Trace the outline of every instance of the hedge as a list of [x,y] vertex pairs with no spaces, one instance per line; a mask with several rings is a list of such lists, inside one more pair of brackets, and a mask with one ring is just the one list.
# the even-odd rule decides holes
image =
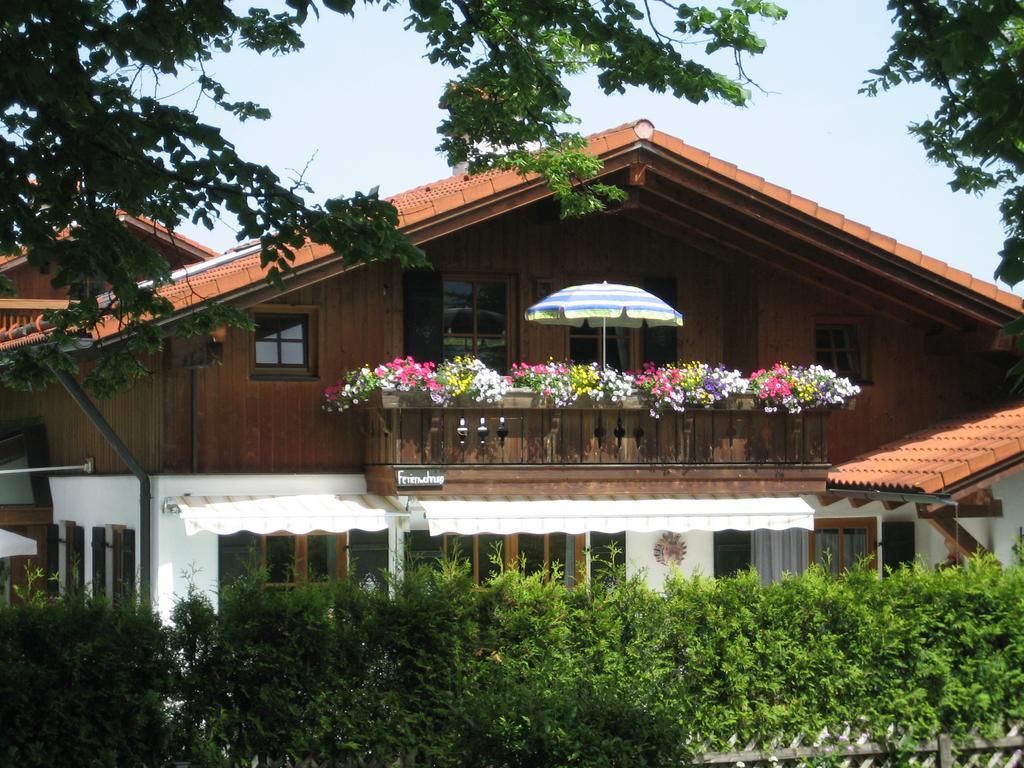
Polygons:
[[175,607],[173,627],[163,627],[153,612],[129,601],[117,606],[84,599],[0,610],[0,757],[9,765],[158,765],[175,758],[201,766],[235,766],[256,756],[310,758],[334,764],[472,766],[677,766],[696,745],[723,746],[734,733],[745,739],[851,727],[882,739],[890,725],[921,736],[991,729],[1024,717],[1024,571],[981,558],[962,569],[903,568],[882,579],[863,569],[835,578],[816,568],[764,588],[753,572],[726,579],[674,578],[660,595],[638,580],[615,579],[569,590],[513,571],[501,575],[480,590],[457,563],[414,570],[390,593],[347,582],[290,590],[268,589],[252,577],[224,589],[219,615],[200,595],[188,595]]

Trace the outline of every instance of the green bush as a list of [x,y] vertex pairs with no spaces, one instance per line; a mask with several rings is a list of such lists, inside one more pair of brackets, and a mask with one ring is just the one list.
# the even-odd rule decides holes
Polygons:
[[164,759],[189,759],[200,766],[234,766],[255,756],[309,758],[342,765],[529,766],[677,765],[697,745],[723,746],[734,733],[745,739],[851,727],[879,738],[891,724],[921,736],[998,728],[1004,721],[1024,719],[1024,570],[981,559],[962,569],[902,569],[881,580],[863,569],[837,579],[817,569],[764,588],[752,572],[728,579],[674,578],[659,595],[634,578],[570,589],[508,571],[479,590],[457,564],[414,570],[389,593],[346,582],[291,590],[267,589],[256,579],[243,579],[222,592],[218,615],[200,595],[189,595],[175,607],[173,628],[163,628],[150,612],[131,603],[115,607],[86,601],[0,610],[0,717],[5,765],[156,765]]
[[72,600],[0,610],[0,762],[5,766],[100,766],[159,765],[167,754],[170,727],[166,703],[171,692],[172,663],[167,632],[151,610],[127,599],[114,609],[101,600]]

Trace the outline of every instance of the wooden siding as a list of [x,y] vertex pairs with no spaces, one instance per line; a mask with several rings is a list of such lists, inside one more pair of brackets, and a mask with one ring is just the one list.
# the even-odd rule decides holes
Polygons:
[[[693,239],[683,231],[636,219],[624,211],[563,222],[544,204],[518,210],[426,244],[425,251],[443,275],[504,275],[510,279],[511,360],[541,361],[568,355],[568,329],[523,322],[523,310],[536,300],[539,281],[556,288],[582,281],[620,281],[641,285],[647,277],[674,277],[686,323],[677,336],[679,359],[718,362],[748,370],[780,359],[795,363],[813,362],[815,318],[849,316],[865,323],[871,379],[853,412],[835,413],[829,422],[829,458],[837,463],[934,421],[994,401],[1002,392],[1007,361],[981,349],[983,336],[934,327],[918,312],[900,313],[897,302],[880,303],[877,291],[789,270],[731,247],[718,250],[713,238]],[[261,380],[252,376],[252,333],[232,329],[226,334],[220,363],[195,372],[197,467],[199,472],[357,472],[363,465],[363,435],[358,415],[322,412],[322,391],[348,369],[403,354],[402,277],[397,265],[376,263],[276,297],[273,304],[314,308],[315,377]],[[162,372],[100,407],[148,470],[171,472],[192,472],[192,370],[182,367],[180,356],[172,349]],[[0,398],[0,421],[40,419],[47,424],[53,461],[72,464],[94,455],[99,472],[125,472],[124,467],[59,386],[37,396],[6,392]]]
[[[522,311],[536,299],[538,281],[550,281],[554,289],[577,282],[606,279],[640,284],[648,276],[676,277],[679,307],[687,317],[678,337],[679,359],[727,363],[745,370],[783,360],[801,364],[814,361],[814,320],[824,316],[866,318],[872,384],[866,385],[855,411],[834,414],[829,427],[829,459],[839,462],[930,422],[990,401],[1000,394],[1005,362],[977,351],[938,356],[926,352],[928,329],[912,313],[903,318],[882,312],[872,304],[872,296],[849,285],[819,283],[732,251],[715,256],[618,213],[562,222],[533,207],[458,232],[425,246],[432,263],[444,274],[506,275],[512,285],[510,316],[516,324],[511,335],[512,360],[540,361],[568,355],[568,329],[522,322]],[[378,263],[279,297],[274,303],[316,307],[317,376],[313,381],[252,379],[251,334],[232,329],[225,344],[222,365],[198,371],[199,472],[279,472],[355,470],[362,466],[362,434],[357,416],[323,413],[321,391],[346,370],[403,354],[401,278],[396,266]],[[167,377],[167,470],[191,471],[189,370],[174,368]]]
[[[273,304],[318,308],[311,319],[314,335],[317,375],[310,379],[258,379],[253,377],[252,333],[230,329],[224,343],[222,364],[198,370],[196,394],[198,417],[198,468],[200,472],[333,472],[358,469],[362,463],[362,437],[356,416],[326,414],[322,409],[324,388],[335,381],[343,371],[368,363],[395,357],[402,352],[401,299],[401,273],[395,264],[379,264],[356,268],[348,274],[280,296]],[[191,472],[190,370],[175,367],[168,376],[168,395],[165,403],[168,471]]]
[[[82,464],[87,457],[95,458],[95,471],[99,473],[126,473],[127,468],[96,428],[82,412],[60,384],[54,383],[41,392],[18,392],[6,389],[0,390],[0,424],[43,423],[46,428],[51,463],[58,465]],[[155,374],[140,381],[131,389],[105,400],[93,398],[97,407],[136,458],[147,471],[155,472],[163,470],[164,435],[161,414],[165,383],[161,373],[163,366],[160,360],[149,362]]]

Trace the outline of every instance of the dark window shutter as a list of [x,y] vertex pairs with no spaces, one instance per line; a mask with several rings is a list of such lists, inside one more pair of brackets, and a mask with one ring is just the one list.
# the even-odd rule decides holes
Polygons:
[[97,596],[105,593],[106,581],[106,528],[102,526],[92,527],[92,570],[91,575],[93,594]]
[[85,576],[85,556],[84,527],[76,525],[71,529],[72,537],[71,545],[73,553],[72,564],[74,571],[73,577],[69,574],[69,582],[73,580],[74,584],[74,590],[79,590],[84,586]]
[[[679,357],[677,343],[678,331],[676,327],[643,327],[643,362],[651,362],[657,365],[663,365],[676,362]],[[646,277],[642,288],[669,304],[673,309],[677,309],[677,292],[676,279],[672,277]]]
[[911,521],[891,521],[882,523],[882,561],[884,570],[898,568],[901,564],[914,562],[915,556],[915,523]]
[[55,595],[59,593],[59,583],[58,578],[60,567],[60,529],[58,524],[48,524],[46,535],[46,565],[45,569],[46,583],[48,593]]
[[404,354],[422,362],[440,362],[443,358],[443,284],[440,272],[432,270],[411,270],[405,272],[403,277],[404,343]]
[[128,596],[134,592],[135,584],[135,564],[136,560],[135,555],[136,537],[134,529],[125,529],[122,534],[122,548],[121,552],[122,560],[121,568],[122,578],[122,595]]

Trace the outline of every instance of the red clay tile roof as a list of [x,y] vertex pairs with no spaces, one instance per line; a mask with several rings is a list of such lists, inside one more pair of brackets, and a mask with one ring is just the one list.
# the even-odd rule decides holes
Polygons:
[[[886,252],[1017,311],[1024,307],[1021,297],[935,259],[827,208],[713,156],[655,128],[648,120],[641,119],[588,137],[590,152],[601,155],[639,143],[648,143],[713,172],[840,230]],[[497,193],[538,182],[536,177],[521,178],[515,171],[492,171],[474,176],[459,174],[387,198],[398,209],[401,227],[406,228],[454,211]]]
[[[1022,311],[1022,299],[897,242],[841,215],[714,157],[654,128],[649,121],[641,119],[590,136],[588,151],[600,156],[633,146],[652,145],[745,186],[886,251],[1015,311]],[[508,191],[542,183],[536,176],[522,177],[515,172],[497,170],[475,175],[459,174],[387,198],[398,209],[400,229],[408,231],[421,222],[455,213],[460,209]],[[265,276],[258,251],[193,275],[161,289],[160,293],[170,299],[176,310],[190,307],[212,298],[227,296],[245,287],[263,283]],[[299,252],[293,267],[301,267],[332,254],[326,247],[308,245]],[[97,338],[117,334],[116,322],[110,321],[97,330]],[[0,334],[0,353],[10,344]]]
[[183,235],[176,231],[172,231],[155,221],[143,216],[133,216],[122,211],[118,211],[117,215],[121,220],[134,225],[140,229],[151,233],[180,248],[184,246],[192,250],[199,259],[207,259],[219,256],[218,252],[195,240]]
[[871,489],[931,493],[949,492],[952,487],[965,485],[969,479],[1008,461],[1024,457],[1024,402],[1013,402],[955,419],[944,421],[840,465],[828,475],[829,487],[840,489]]

